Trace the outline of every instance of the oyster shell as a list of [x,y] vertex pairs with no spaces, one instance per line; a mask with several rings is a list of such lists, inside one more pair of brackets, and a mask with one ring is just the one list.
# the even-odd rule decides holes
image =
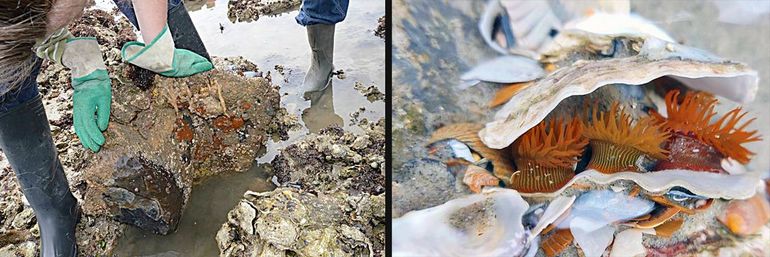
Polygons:
[[[528,232],[523,226],[522,217],[530,206],[515,190],[498,188],[484,190],[481,194],[474,194],[461,198],[455,199],[438,206],[408,213],[401,217],[393,220],[392,227],[393,231],[398,231],[398,236],[393,237],[393,256],[521,256],[527,253],[531,253]],[[538,247],[532,247],[535,251]]]
[[533,238],[539,234],[549,225],[554,222],[570,209],[574,202],[577,196],[558,196],[553,200],[551,201],[538,222],[536,226],[532,229],[531,238]]
[[631,172],[620,172],[612,174],[605,174],[598,171],[589,169],[578,174],[573,178],[560,190],[550,193],[521,193],[526,197],[554,197],[560,194],[567,188],[576,182],[582,180],[604,185],[623,180],[633,181],[637,185],[646,190],[652,193],[663,193],[674,187],[682,187],[699,196],[710,198],[735,199],[747,199],[755,195],[758,189],[763,186],[763,182],[759,177],[760,174],[753,172],[735,175],[731,175],[701,172],[694,172],[687,170],[668,170],[645,173]]
[[461,90],[477,84],[481,81],[500,83],[514,83],[530,81],[543,77],[545,72],[538,62],[532,59],[520,56],[511,55],[501,56],[491,60],[482,63],[462,75],[460,79],[465,82],[459,86]]
[[614,243],[612,249],[610,253],[610,257],[637,256],[644,256],[647,251],[643,244],[643,233],[655,233],[649,229],[628,229],[618,233],[615,237]]
[[509,177],[514,171],[511,160],[509,160],[508,152],[497,149],[492,149],[485,146],[478,136],[478,131],[483,128],[483,124],[467,123],[459,123],[442,127],[435,131],[428,142],[429,147],[438,143],[446,141],[453,150],[454,154],[472,163],[476,162],[472,156],[473,150],[492,163],[492,170],[495,176],[503,180],[504,183],[509,183]]
[[[597,190],[586,192],[580,195],[575,202],[570,214],[569,218],[557,226],[564,228],[568,227],[572,233],[575,242],[582,250],[586,256],[601,256],[607,247],[612,242],[614,233],[617,229],[613,224],[617,222],[634,218],[644,215],[653,210],[654,206],[653,202],[645,199],[627,195],[624,193],[607,190]],[[610,206],[615,208],[606,208]]]
[[[506,147],[528,130],[544,119],[563,100],[571,96],[588,94],[605,85],[617,84],[641,85],[658,78],[667,77],[673,78],[689,87],[725,97],[733,101],[744,103],[752,101],[755,97],[758,85],[758,73],[744,64],[724,60],[705,51],[650,37],[624,36],[620,37],[604,36],[582,32],[566,32],[557,37],[552,50],[548,55],[563,61],[571,58],[582,58],[577,60],[567,60],[570,65],[558,69],[512,97],[495,115],[495,120],[486,124],[484,129],[479,132],[479,136],[487,146],[498,149]],[[579,52],[574,48],[603,49],[611,49],[606,51],[596,51],[598,56],[572,55]],[[623,44],[616,43],[623,39]],[[602,57],[606,55],[613,58]]]

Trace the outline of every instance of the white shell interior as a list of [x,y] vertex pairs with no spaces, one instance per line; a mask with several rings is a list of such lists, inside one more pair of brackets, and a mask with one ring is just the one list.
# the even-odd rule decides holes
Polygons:
[[464,89],[477,84],[481,81],[500,83],[513,83],[524,82],[534,80],[544,76],[545,72],[538,62],[532,59],[520,56],[511,55],[502,56],[483,62],[461,76],[464,83],[460,85],[460,89]]
[[[519,256],[527,250],[528,244],[528,232],[523,228],[522,217],[529,207],[528,203],[524,201],[517,191],[511,189],[497,188],[485,189],[481,194],[475,194],[452,200],[436,207],[410,212],[400,218],[394,219],[392,224],[393,238],[393,256]],[[474,205],[484,205],[483,214],[467,216],[469,221],[463,221],[464,228],[459,228],[452,224],[450,219],[455,215],[466,215],[467,210]]]

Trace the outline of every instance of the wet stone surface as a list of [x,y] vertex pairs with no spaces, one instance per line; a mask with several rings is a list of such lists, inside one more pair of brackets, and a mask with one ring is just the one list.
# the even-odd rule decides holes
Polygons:
[[158,234],[166,234],[175,230],[180,218],[184,200],[181,188],[177,184],[172,174],[163,168],[153,164],[142,157],[124,157],[118,160],[111,180],[107,182],[108,187],[103,197],[114,218],[120,222],[133,225],[145,230],[151,231]]
[[374,85],[367,86],[360,82],[356,82],[354,86],[354,88],[367,98],[367,100],[371,102],[380,101],[384,101],[385,99],[385,94],[383,93]]
[[455,177],[449,172],[446,164],[438,160],[426,158],[412,159],[394,171],[392,192],[393,192],[392,212],[394,217],[399,217],[408,212],[414,210],[420,210],[436,206],[444,203],[452,199],[472,193],[458,178],[462,178],[462,173]]
[[393,122],[392,126],[393,138],[392,154],[393,158],[394,217],[412,210],[430,207],[462,195],[458,194],[442,194],[438,192],[455,190],[448,171],[443,172],[435,166],[419,172],[412,169],[421,158],[428,157],[425,146],[432,132],[444,125],[463,122],[480,123],[490,120],[494,113],[487,106],[498,86],[484,83],[465,90],[458,89],[460,75],[475,65],[497,55],[486,46],[480,36],[476,36],[477,22],[474,17],[479,17],[483,6],[483,2],[461,1],[452,1],[445,3],[437,3],[430,1],[395,2],[393,6],[393,56],[393,96]]

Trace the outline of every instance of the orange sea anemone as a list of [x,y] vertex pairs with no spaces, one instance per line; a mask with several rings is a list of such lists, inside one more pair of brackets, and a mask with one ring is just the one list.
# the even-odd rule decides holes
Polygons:
[[739,107],[730,111],[715,122],[710,122],[717,114],[714,110],[717,100],[704,94],[692,93],[687,92],[682,100],[678,102],[679,90],[672,90],[666,94],[665,98],[668,117],[663,121],[666,127],[677,133],[696,138],[700,141],[714,147],[722,154],[744,164],[748,163],[750,158],[754,154],[745,148],[742,144],[761,140],[756,131],[745,131],[746,127],[755,119],[751,118],[740,125],[737,124],[748,114]]
[[551,192],[559,189],[574,176],[573,166],[578,161],[578,157],[583,153],[585,147],[588,143],[588,139],[582,136],[582,127],[579,120],[575,119],[565,124],[562,120],[543,121],[517,139],[513,144],[514,160],[518,170],[510,177],[510,187],[522,192]]
[[584,135],[591,140],[593,155],[588,167],[606,173],[612,173],[625,170],[633,170],[637,160],[644,155],[659,159],[666,158],[667,151],[662,148],[663,143],[671,136],[654,117],[645,117],[638,120],[633,125],[630,115],[620,110],[619,104],[615,101],[609,111],[599,113],[597,108],[592,109],[591,124],[584,124]]

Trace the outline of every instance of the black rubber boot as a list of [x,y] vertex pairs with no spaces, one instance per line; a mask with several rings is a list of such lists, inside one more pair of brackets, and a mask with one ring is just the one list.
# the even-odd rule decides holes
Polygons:
[[211,59],[195,27],[188,14],[183,2],[168,11],[167,23],[173,38],[176,48],[189,50],[202,56],[211,61]]
[[42,250],[41,257],[68,257],[77,256],[77,248],[75,236],[75,228],[79,214],[77,201],[69,190],[69,186],[55,148],[51,135],[48,120],[39,94],[34,98],[4,113],[0,113],[0,147],[6,156],[17,177],[25,197],[33,208],[40,229]]

